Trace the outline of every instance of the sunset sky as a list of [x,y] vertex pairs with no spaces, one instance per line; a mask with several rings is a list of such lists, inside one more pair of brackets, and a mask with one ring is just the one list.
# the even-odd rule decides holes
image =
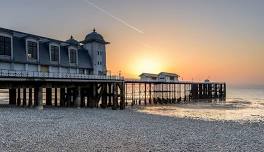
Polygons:
[[79,40],[83,40],[86,34],[92,31],[94,27],[102,34],[107,41],[112,42],[107,47],[107,56],[108,68],[114,74],[118,74],[119,71],[128,78],[135,78],[142,72],[148,72],[157,73],[161,71],[174,72],[180,75],[185,80],[203,80],[207,78],[218,81],[225,81],[230,84],[235,85],[264,85],[264,0],[0,0],[0,27],[7,28],[63,40],[67,39],[72,35]]

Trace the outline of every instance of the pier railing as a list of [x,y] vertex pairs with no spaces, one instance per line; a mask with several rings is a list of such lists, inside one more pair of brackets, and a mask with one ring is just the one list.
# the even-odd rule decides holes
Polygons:
[[37,72],[25,71],[7,70],[0,70],[0,78],[38,78],[63,79],[75,79],[92,80],[124,80],[124,78],[120,76],[99,75],[88,75],[84,74],[66,73],[58,73],[48,72],[50,73],[44,72]]

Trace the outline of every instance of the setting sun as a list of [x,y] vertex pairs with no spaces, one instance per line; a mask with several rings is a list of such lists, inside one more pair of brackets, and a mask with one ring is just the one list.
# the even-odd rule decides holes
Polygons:
[[139,60],[134,63],[136,64],[132,64],[133,72],[133,74],[138,75],[140,75],[142,73],[158,73],[162,71],[162,67],[161,63],[157,60],[154,59],[156,58],[149,58],[145,57],[147,58],[143,58],[137,59]]

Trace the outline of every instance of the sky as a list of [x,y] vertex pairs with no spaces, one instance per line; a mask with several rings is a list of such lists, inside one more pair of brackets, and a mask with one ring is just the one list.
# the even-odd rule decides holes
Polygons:
[[162,71],[173,72],[179,74],[183,80],[188,80],[201,81],[208,78],[215,81],[224,81],[231,85],[264,85],[264,14],[264,0],[44,0],[0,0],[0,27],[11,29],[53,38],[61,40],[68,40],[71,34],[78,40],[83,40],[86,34],[90,33],[95,26],[98,33],[102,34],[107,41],[112,42],[107,47],[107,67],[113,75],[120,73],[128,78],[136,78],[142,72],[158,73]]

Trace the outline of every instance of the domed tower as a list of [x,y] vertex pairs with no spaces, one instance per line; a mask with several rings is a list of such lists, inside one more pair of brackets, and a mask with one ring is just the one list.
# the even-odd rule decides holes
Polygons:
[[88,52],[92,60],[93,68],[93,74],[96,75],[105,75],[107,74],[106,61],[106,45],[110,43],[108,42],[106,42],[103,37],[103,36],[97,33],[95,29],[94,29],[92,33],[88,34],[85,38],[85,40],[81,42],[83,45],[83,46]]

